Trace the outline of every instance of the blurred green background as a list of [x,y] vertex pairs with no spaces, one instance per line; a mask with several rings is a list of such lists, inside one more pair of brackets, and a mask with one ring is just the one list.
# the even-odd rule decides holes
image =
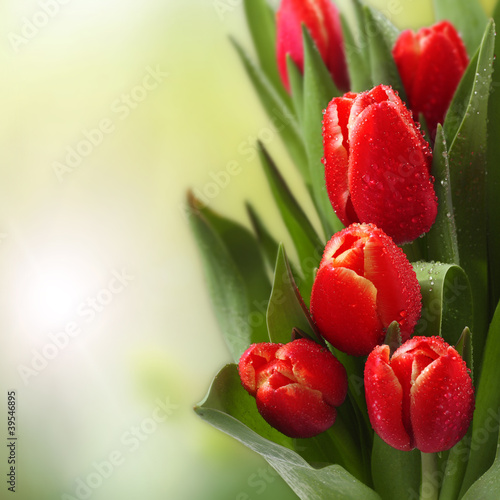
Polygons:
[[[7,442],[7,390],[16,392],[16,498],[24,500],[89,499],[207,500],[296,498],[261,459],[196,417],[191,406],[202,399],[214,375],[230,358],[211,312],[197,250],[190,233],[184,206],[185,192],[191,186],[213,208],[246,223],[243,200],[252,200],[279,238],[285,235],[258,164],[254,147],[257,137],[264,141],[291,180],[300,199],[305,194],[272,126],[262,111],[227,38],[233,34],[250,50],[241,0],[146,0],[128,3],[111,0],[5,0],[0,5],[1,33],[2,165],[0,181],[0,325],[2,336],[0,371],[2,381],[0,435]],[[401,28],[432,22],[431,0],[401,0],[397,12],[389,10],[395,1],[372,1]],[[8,471],[8,450],[4,443],[0,459],[3,479]],[[228,178],[220,173],[236,161],[239,173]],[[0,487],[2,499],[8,493],[5,479]],[[490,10],[493,1],[481,2]]]

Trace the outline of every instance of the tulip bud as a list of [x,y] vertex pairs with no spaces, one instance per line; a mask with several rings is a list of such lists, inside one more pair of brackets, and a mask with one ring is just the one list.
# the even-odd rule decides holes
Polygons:
[[342,404],[347,394],[347,376],[344,367],[329,350],[308,339],[299,339],[287,344],[276,344],[268,343],[252,344],[240,358],[238,369],[243,387],[256,399],[258,411],[269,424],[287,436],[295,438],[305,438],[314,436],[332,427],[336,417],[336,407]]
[[303,71],[304,57],[302,39],[302,23],[307,27],[335,83],[340,90],[345,91],[349,88],[349,79],[345,57],[339,12],[336,6],[329,0],[282,0],[277,15],[277,56],[278,68],[284,85],[288,91],[290,90],[286,59],[287,53],[302,72]]
[[356,222],[369,222],[378,226],[398,244],[411,241],[430,229],[437,215],[437,201],[430,173],[432,154],[410,113],[392,88],[384,85],[380,85],[371,90],[360,94],[348,93],[330,102],[323,118],[323,134],[325,177],[328,194],[333,207],[340,220],[346,225]]
[[455,91],[466,68],[469,61],[465,47],[458,33],[452,24],[447,21],[442,21],[428,28],[422,28],[416,34],[410,30],[403,31],[396,42],[392,52],[406,92],[408,97],[409,105],[413,112],[414,117],[417,121],[420,113],[424,115],[431,137],[434,138],[438,122],[442,124]]
[[403,342],[409,338],[419,318],[421,309],[421,296],[419,283],[412,266],[400,248],[381,230],[370,224],[353,224],[332,237],[327,244],[313,284],[310,307],[312,316],[322,336],[336,348],[348,354],[357,356],[369,354],[374,347],[382,343],[385,337],[387,327],[396,320],[399,324]]
[[453,447],[465,435],[472,419],[474,408],[474,388],[466,364],[455,349],[447,344],[441,337],[414,337],[395,351],[390,359],[390,346],[384,345],[376,347],[368,357],[364,372],[365,391],[369,417],[374,430],[386,443],[399,450],[408,451],[414,448],[426,453],[440,452]]

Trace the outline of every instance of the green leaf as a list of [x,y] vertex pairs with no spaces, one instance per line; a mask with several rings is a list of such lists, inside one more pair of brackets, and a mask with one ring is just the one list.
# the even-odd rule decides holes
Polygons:
[[[486,178],[486,155],[488,112],[488,98],[491,84],[492,64],[494,56],[495,27],[492,20],[487,26],[478,55],[472,86],[464,104],[466,111],[454,137],[450,140],[447,128],[448,115],[445,122],[445,132],[449,146],[450,182],[457,235],[458,250],[460,258],[460,264],[469,277],[473,298],[474,320],[471,328],[474,333],[474,347],[475,363],[479,374],[486,333],[489,308],[487,293],[487,258],[485,202],[486,194],[485,182]],[[462,97],[465,93],[462,87],[459,92]]]
[[376,86],[380,84],[390,85],[396,90],[403,101],[406,101],[406,94],[395,62],[392,53],[393,39],[395,31],[389,27],[391,23],[369,6],[364,8],[366,31],[370,37],[369,43],[370,64],[372,79],[372,86]]
[[[367,30],[365,14],[365,3],[359,0],[353,0],[352,3],[354,10],[354,15],[356,23],[356,27],[354,28],[354,32],[357,32],[357,46],[363,62],[367,69],[369,68],[370,56],[370,51],[369,47],[370,43],[369,37],[373,35],[367,34]],[[370,82],[368,86],[361,90],[366,90],[372,87],[371,82],[371,73],[369,73]]]
[[304,27],[303,32],[304,56],[304,94],[303,129],[313,194],[313,199],[325,233],[326,240],[344,227],[335,214],[328,197],[325,181],[324,167],[321,161],[323,156],[322,125],[323,112],[332,98],[340,95],[308,31]]
[[291,58],[289,54],[287,54],[287,65],[289,80],[294,107],[299,123],[302,123],[303,119],[303,98],[303,76],[298,67]]
[[270,287],[256,241],[247,230],[233,222],[222,218],[205,208],[191,194],[188,199],[190,215],[189,221],[198,245],[205,270],[205,274],[216,316],[226,342],[235,362],[251,343],[268,341],[267,330],[262,312],[256,307],[269,296]]
[[462,489],[462,495],[483,474],[489,469],[496,455],[500,417],[500,392],[498,388],[498,382],[500,378],[500,302],[489,328],[482,369],[476,395],[476,407],[472,427],[472,439],[470,445],[470,456]]
[[[444,469],[439,499],[442,500],[453,500],[457,499],[465,474],[470,450],[469,445],[471,441],[472,427],[471,425],[465,437],[447,452],[443,453],[441,464]],[[470,330],[467,326],[462,333],[455,347],[457,351],[462,357],[471,373],[470,374],[473,380],[473,361],[472,338]]]
[[304,178],[306,184],[310,185],[309,171],[307,164],[307,157],[304,143],[298,123],[294,114],[293,105],[289,97],[283,99],[276,91],[264,73],[257,67],[253,63],[239,44],[235,40],[231,40],[253,85],[258,96],[272,123],[279,132],[292,159]]
[[399,451],[385,443],[382,439],[375,435],[373,444],[372,461],[372,473],[374,480],[374,485],[375,489],[384,500],[400,500],[410,498],[419,498],[421,469],[420,452],[416,449],[408,452],[404,451]]
[[268,230],[251,204],[247,202],[246,208],[254,231],[268,265],[273,271],[278,253],[279,245]]
[[247,22],[260,65],[263,71],[276,90],[281,94],[282,98],[287,98],[286,91],[283,86],[278,72],[276,56],[276,22],[274,13],[265,0],[244,0],[244,7]]
[[390,356],[402,345],[402,341],[399,323],[397,321],[393,321],[387,328],[387,332],[384,340],[384,344],[388,345],[390,348]]
[[[371,17],[365,15],[365,28],[369,33],[370,29],[370,23],[372,19],[374,20],[387,45],[391,51],[397,40],[401,32],[387,17],[382,14],[382,12],[371,7],[364,7],[370,11]],[[377,36],[373,34],[370,36],[374,37]]]
[[472,319],[471,292],[467,276],[461,268],[455,265],[435,262],[415,262],[413,266],[420,284],[422,296],[422,312],[421,317],[415,328],[415,335],[424,335],[429,336],[440,335],[451,345],[456,345],[465,327],[471,324]]
[[321,468],[313,467],[297,453],[290,449],[290,440],[267,425],[257,412],[254,400],[242,389],[235,365],[229,365],[223,369],[215,379],[206,398],[195,410],[199,416],[217,428],[230,435],[264,457],[267,461],[283,478],[302,500],[323,500],[327,499],[338,500],[381,500],[379,495],[355,478],[339,465],[331,465]]
[[259,153],[263,167],[274,197],[279,209],[284,222],[295,245],[303,274],[304,280],[301,284],[301,289],[304,299],[308,301],[314,277],[313,269],[318,265],[321,258],[324,246],[311,223],[291,192],[270,156],[265,149],[263,145],[259,143]]
[[368,90],[372,87],[371,73],[369,67],[369,59],[365,60],[365,52],[356,42],[352,32],[346,20],[345,16],[341,15],[341,19],[344,39],[344,47],[349,74],[350,80],[350,91],[356,93]]
[[[498,451],[494,462],[490,469],[473,484],[462,498],[462,500],[497,500],[500,489],[500,451]],[[500,445],[497,449],[500,450]]]
[[471,330],[467,327],[465,327],[460,337],[458,342],[455,347],[457,351],[465,361],[468,368],[472,374],[473,370],[473,358],[472,337]]
[[475,80],[479,53],[479,49],[471,59],[463,75],[455,92],[445,117],[443,127],[448,148],[456,136],[457,132],[465,117],[471,95],[471,91]]
[[433,157],[432,173],[435,179],[435,189],[438,200],[438,211],[435,222],[426,236],[427,246],[427,255],[428,259],[452,264],[460,265],[457,237],[450,181],[450,171],[446,141],[442,127],[438,124],[434,146]]
[[246,285],[250,298],[256,301],[268,300],[271,289],[271,284],[268,279],[259,245],[253,234],[243,226],[233,221],[218,214],[207,207],[202,205],[193,198],[193,202],[200,214],[204,216],[215,232],[221,237]]
[[318,342],[321,338],[318,333],[295,283],[283,246],[284,245],[280,245],[277,259],[273,286],[267,312],[267,322],[269,334],[272,343],[285,343],[290,342],[291,333],[293,328],[298,328]]
[[[494,139],[500,137],[500,95],[500,70],[497,63],[494,67],[492,87],[488,105],[488,117],[489,115],[488,131],[487,158],[487,220],[488,252],[489,256],[500,255],[500,199],[498,195],[500,191],[500,141]],[[492,258],[489,261],[490,307],[492,311],[500,298],[500,259]],[[494,12],[495,25],[500,25],[500,2],[498,2]],[[500,54],[500,37],[495,38],[495,55]]]
[[477,0],[433,0],[436,21],[448,20],[456,27],[460,34],[469,53],[473,54],[481,42],[483,34],[488,18],[479,1]]
[[243,425],[255,432],[265,440],[269,440],[278,445],[291,449],[293,448],[293,439],[286,436],[272,427],[262,418],[257,409],[255,398],[249,395],[243,387],[241,383],[237,369],[237,365],[233,364],[228,364],[217,374],[212,383],[208,393],[203,401],[195,406],[195,411],[203,418],[210,421],[204,414],[213,411],[217,411],[226,415],[222,420],[226,418],[231,418],[238,421],[238,425]]
[[465,437],[450,450],[444,463],[445,462],[444,471],[440,493],[439,500],[455,500],[459,498],[459,494],[467,465],[467,461],[469,454],[469,447],[471,430],[470,428]]

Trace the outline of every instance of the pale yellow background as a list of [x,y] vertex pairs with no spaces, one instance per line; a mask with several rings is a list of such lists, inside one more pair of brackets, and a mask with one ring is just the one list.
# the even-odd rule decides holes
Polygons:
[[[250,48],[240,0],[143,0],[139,1],[95,0],[5,0],[0,4],[0,126],[2,147],[0,177],[0,407],[1,465],[0,498],[7,498],[6,398],[8,389],[17,392],[17,500],[53,500],[76,495],[75,487],[90,478],[92,500],[177,500],[294,498],[258,457],[196,417],[191,406],[202,399],[214,374],[230,359],[211,312],[198,255],[183,208],[185,192],[191,186],[206,196],[210,206],[247,224],[242,201],[252,200],[280,239],[285,235],[253,150],[256,138],[263,140],[282,165],[302,200],[304,193],[275,133],[248,83],[227,38],[230,33]],[[402,0],[397,15],[389,9],[395,2],[373,1],[401,28],[431,21],[431,1]],[[71,171],[55,173],[55,163],[65,163],[70,148],[83,150],[88,155]],[[237,175],[220,176],[231,161],[238,163]],[[129,275],[126,287],[113,280],[113,272]],[[96,469],[112,459],[117,463],[96,478]],[[172,405],[168,419],[158,408],[158,400]],[[85,134],[93,134],[95,145],[85,150]],[[146,76],[156,69],[158,81]],[[97,301],[92,314],[89,299]],[[40,352],[51,359],[40,361]],[[40,27],[26,27],[36,20]],[[55,337],[62,347],[53,348]]]

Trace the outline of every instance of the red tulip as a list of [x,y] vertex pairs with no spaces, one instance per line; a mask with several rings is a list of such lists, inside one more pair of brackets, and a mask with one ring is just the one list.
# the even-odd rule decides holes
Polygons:
[[269,424],[287,436],[297,438],[305,438],[314,436],[326,430],[333,425],[336,417],[336,407],[343,403],[347,393],[347,375],[343,366],[328,349],[324,348],[312,341],[304,339],[299,339],[287,344],[260,343],[251,345],[240,358],[238,368],[243,387],[256,399],[258,411]]
[[387,443],[397,449],[406,451],[416,448],[425,453],[444,451],[455,445],[465,435],[472,419],[474,408],[474,391],[472,381],[465,363],[456,350],[450,346],[440,337],[414,337],[395,351],[390,359],[390,346],[384,345],[376,347],[367,359],[364,376],[366,398],[370,421],[376,433]]
[[416,121],[421,113],[426,121],[430,134],[434,137],[438,122],[442,123],[455,91],[466,68],[469,61],[465,47],[458,33],[452,24],[447,21],[443,21],[428,28],[422,28],[416,33],[406,30],[401,33],[393,49],[393,55],[408,97],[409,105],[412,110]]
[[345,57],[339,12],[336,6],[329,0],[282,0],[277,15],[277,57],[278,67],[284,86],[290,91],[286,60],[287,53],[302,72],[304,60],[302,38],[302,24],[305,24],[338,88],[343,91],[349,89],[349,79]]
[[421,307],[421,298],[420,287],[412,266],[400,248],[381,230],[370,224],[353,224],[332,237],[326,246],[313,286],[310,306],[312,316],[322,336],[338,349],[349,354],[357,356],[369,354],[374,347],[382,343],[385,337],[387,328],[394,320],[399,323],[402,339],[408,340],[420,315]]
[[349,93],[330,102],[323,118],[323,135],[325,175],[327,188],[331,203],[339,219],[346,225],[356,222],[370,222],[378,226],[398,243],[411,241],[430,229],[437,215],[437,201],[430,173],[432,154],[410,113],[392,88],[380,85],[369,91],[357,94]]

